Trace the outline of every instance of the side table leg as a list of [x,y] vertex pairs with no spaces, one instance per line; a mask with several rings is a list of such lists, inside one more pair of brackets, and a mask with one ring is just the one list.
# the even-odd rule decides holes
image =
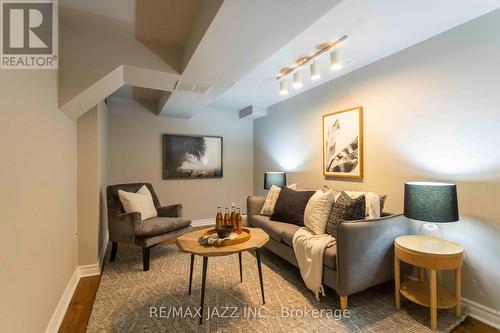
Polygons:
[[436,330],[437,328],[437,283],[436,270],[431,268],[430,273],[430,303],[431,325],[431,329]]
[[395,305],[396,309],[400,309],[400,262],[399,260],[395,255],[394,259],[395,271],[394,270],[395,282]]
[[455,271],[455,292],[457,305],[456,306],[456,317],[460,319],[461,313],[461,267],[459,266]]
[[193,271],[195,255],[193,254],[191,254],[190,269],[189,286],[189,290],[188,295],[191,295],[192,285],[192,281]]
[[240,251],[238,254],[239,258],[239,262],[240,276],[240,282],[243,282],[242,269],[242,254]]
[[264,305],[265,303],[264,288],[263,281],[261,263],[260,253],[259,249],[256,249],[256,255],[258,267],[259,276],[261,291],[262,297],[262,301]]
[[201,325],[203,321],[203,317],[204,301],[205,297],[206,279],[207,271],[208,257],[203,256],[203,262],[202,281],[201,300],[201,307],[199,323]]

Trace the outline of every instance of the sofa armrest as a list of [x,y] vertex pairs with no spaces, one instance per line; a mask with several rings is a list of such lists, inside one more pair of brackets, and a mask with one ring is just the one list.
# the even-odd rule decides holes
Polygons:
[[247,199],[247,222],[248,226],[252,227],[252,217],[255,215],[259,215],[262,208],[264,204],[266,198],[265,197],[255,196],[249,196]]
[[135,233],[136,227],[141,221],[141,214],[138,212],[133,212],[131,213],[127,213],[111,216],[109,217],[108,222],[109,235],[110,241],[123,243],[134,244],[135,240]]
[[386,281],[393,279],[394,273],[394,251],[393,246],[395,238],[410,233],[409,221],[401,214],[368,220],[341,221],[337,227],[337,292],[342,296],[347,296]]
[[173,204],[175,205],[170,205],[162,207],[161,207],[157,209],[158,217],[182,217],[183,209],[183,205],[181,204]]

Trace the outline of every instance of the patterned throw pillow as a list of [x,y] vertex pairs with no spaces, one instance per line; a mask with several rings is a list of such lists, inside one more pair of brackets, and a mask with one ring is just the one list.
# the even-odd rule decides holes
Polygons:
[[365,217],[366,204],[365,203],[365,196],[363,195],[353,199],[343,191],[335,202],[330,213],[325,232],[336,238],[337,236],[337,224],[342,220],[353,220],[364,219]]
[[274,185],[272,185],[268,193],[263,206],[260,213],[261,215],[270,216],[271,216],[274,210],[275,205],[281,190],[281,188]]

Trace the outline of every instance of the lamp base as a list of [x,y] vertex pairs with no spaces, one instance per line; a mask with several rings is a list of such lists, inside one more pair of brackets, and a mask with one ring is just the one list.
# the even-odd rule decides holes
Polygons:
[[439,238],[443,238],[443,235],[442,230],[439,224],[427,222],[422,224],[421,225],[418,231],[418,234],[426,236],[434,237]]

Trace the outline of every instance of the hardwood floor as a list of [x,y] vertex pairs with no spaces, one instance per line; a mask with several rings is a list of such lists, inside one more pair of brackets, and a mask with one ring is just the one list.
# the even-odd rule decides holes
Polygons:
[[92,308],[100,281],[100,275],[98,276],[87,277],[81,278],[76,289],[62,323],[60,327],[59,332],[77,333],[86,331],[87,326],[91,313]]
[[[100,276],[95,276],[81,279],[73,296],[59,331],[59,333],[76,333],[85,332],[100,281]],[[499,333],[500,331],[481,322],[475,319],[469,317],[451,332],[456,333]]]

